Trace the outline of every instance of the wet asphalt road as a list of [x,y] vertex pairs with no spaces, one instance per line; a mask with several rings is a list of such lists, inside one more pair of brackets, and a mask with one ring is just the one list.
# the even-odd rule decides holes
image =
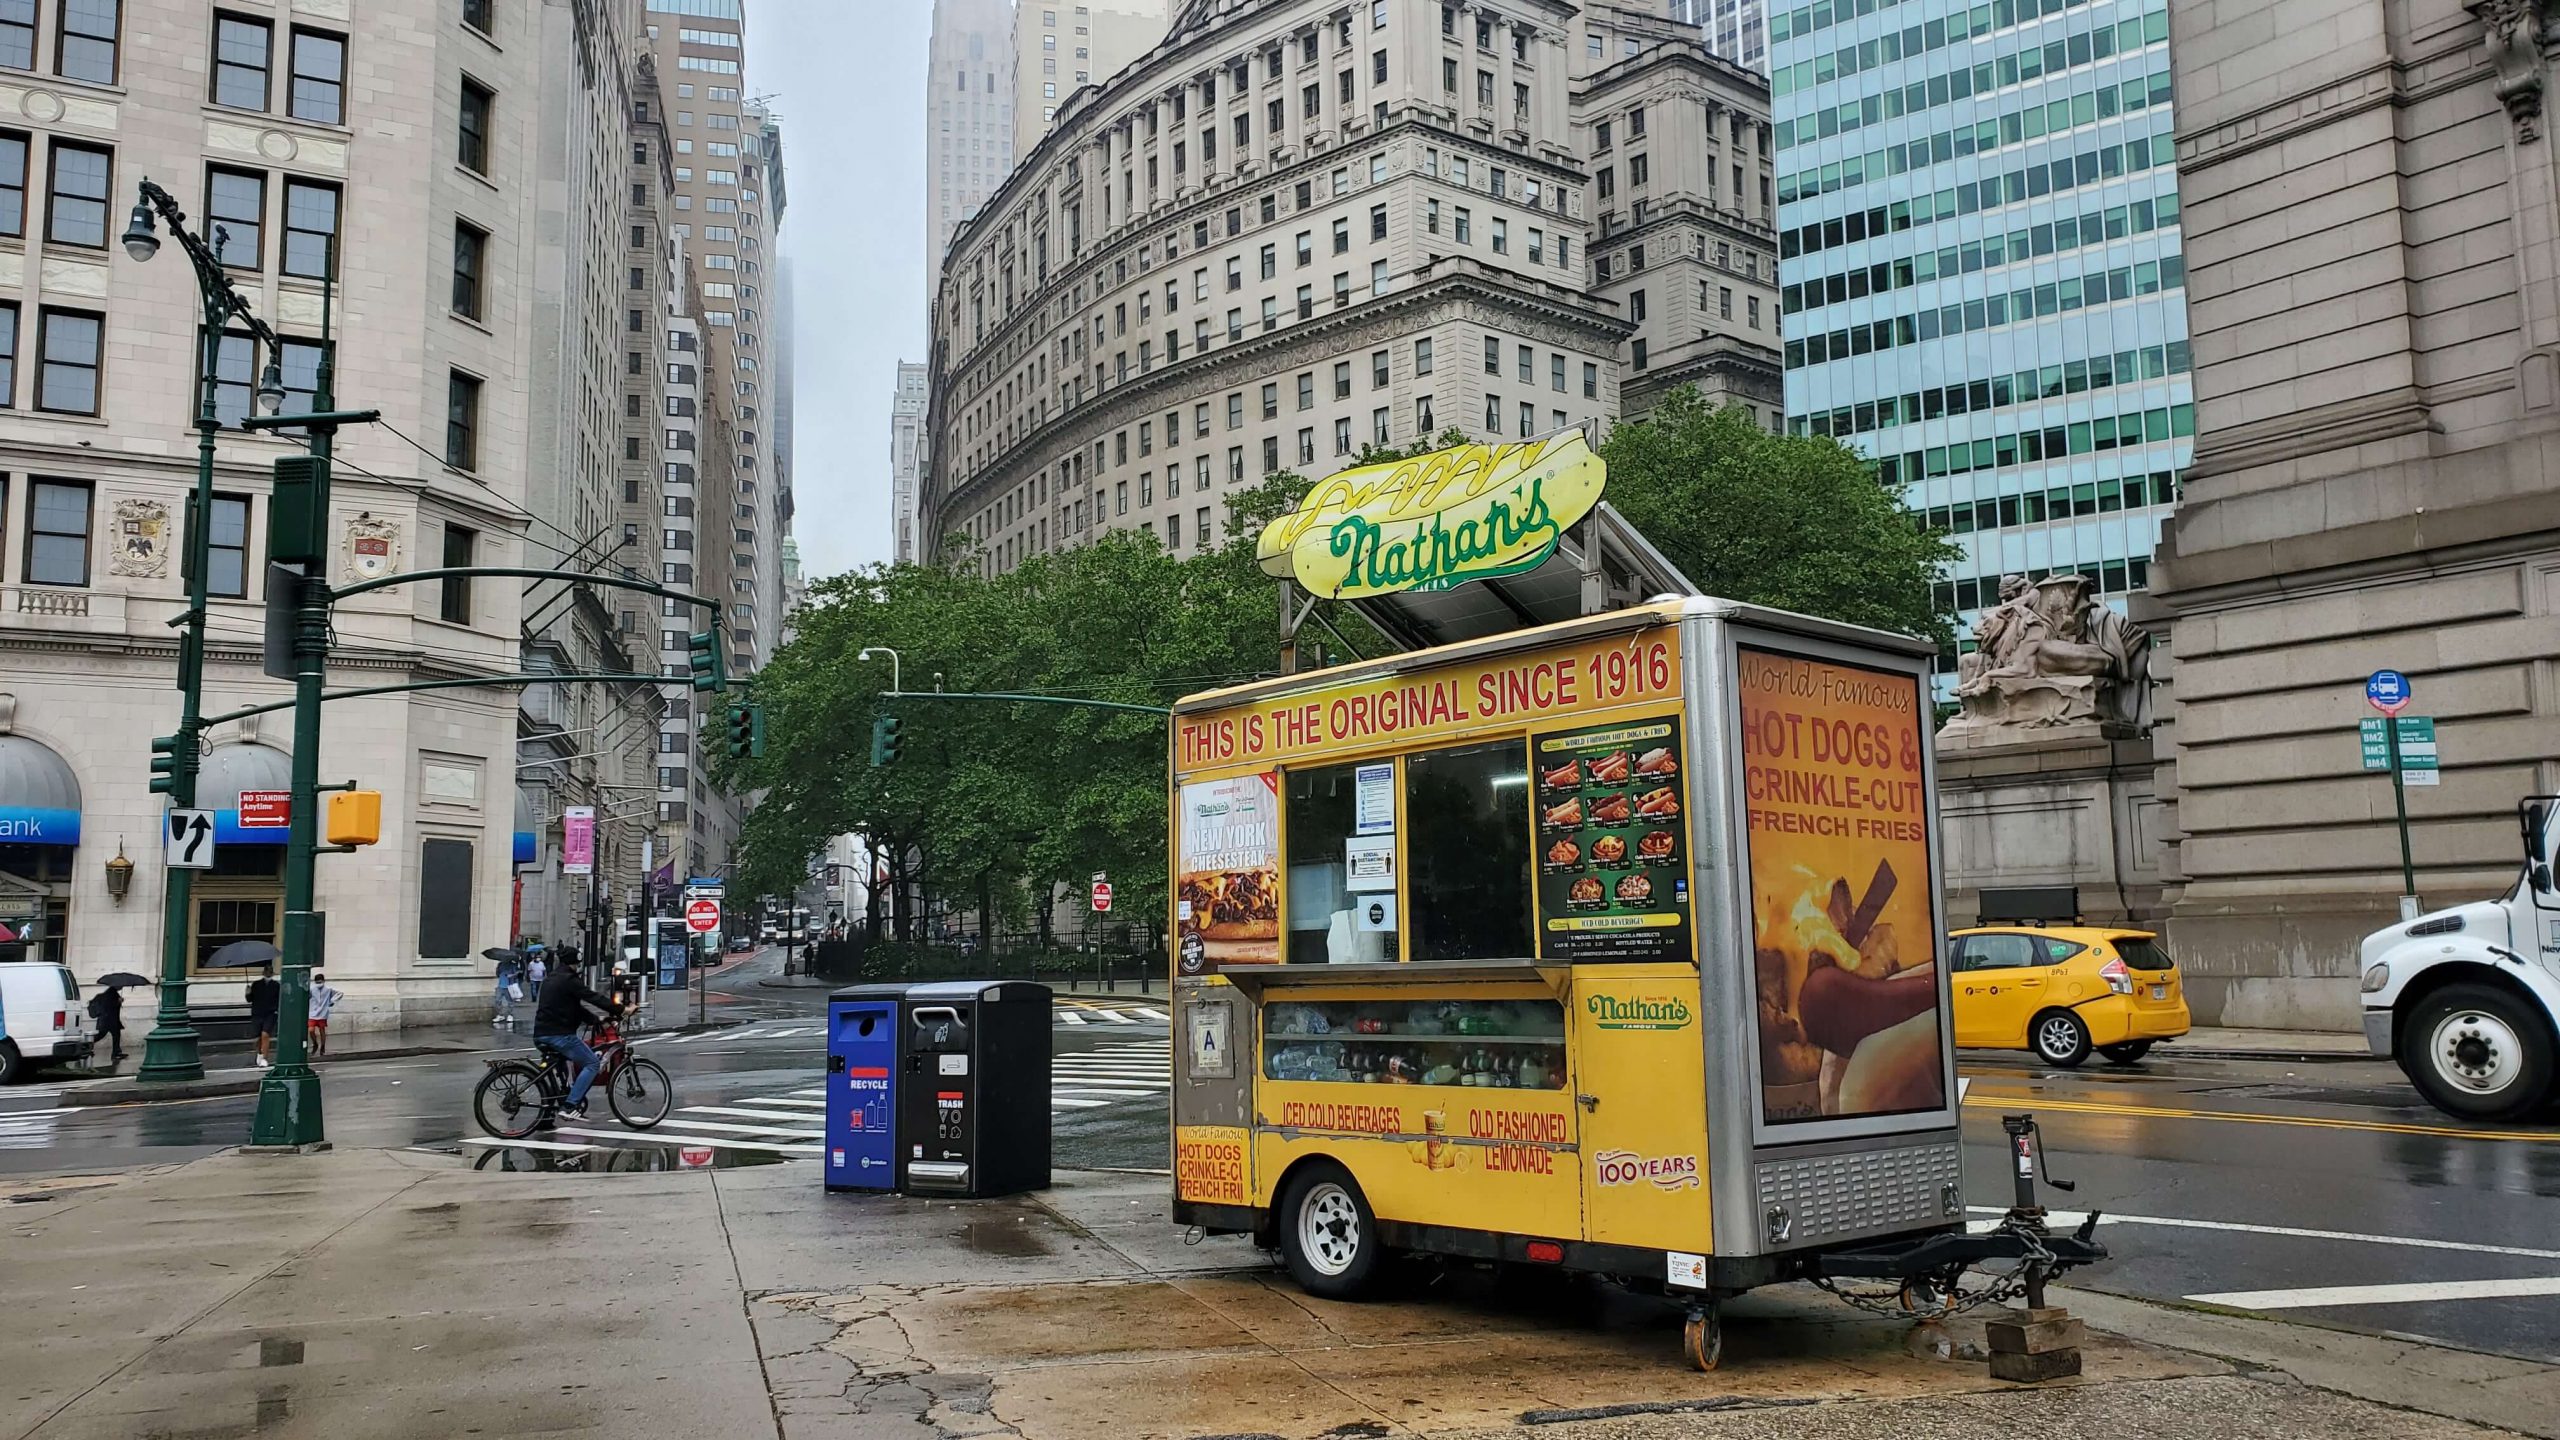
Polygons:
[[[2040,1118],[2052,1174],[2079,1183],[2075,1194],[2045,1193],[2053,1208],[2099,1208],[2113,1259],[2071,1282],[2139,1296],[2214,1303],[2362,1330],[2391,1332],[2560,1362],[2560,1127],[2466,1127],[2423,1106],[2392,1066],[2359,1060],[2307,1063],[2181,1059],[2172,1045],[2135,1070],[2050,1071],[2019,1057],[1967,1056],[1967,1192],[1985,1219],[2007,1204],[2011,1185],[2000,1115],[2030,1109]],[[775,1161],[774,1107],[806,1106],[823,1073],[822,992],[760,988],[780,958],[770,953],[724,969],[706,1012],[738,1024],[700,1037],[657,1036],[641,1049],[671,1071],[680,1108],[657,1133],[765,1143],[720,1148],[719,1164]],[[1058,1005],[1054,1156],[1059,1166],[1162,1170],[1167,1164],[1167,1026],[1153,1001],[1087,994]],[[467,1146],[469,1092],[487,1056],[478,1053],[334,1063],[324,1068],[330,1137],[341,1146],[461,1147],[487,1165],[651,1169],[676,1163],[680,1143],[566,1136],[558,1142],[597,1149],[489,1154]],[[49,1093],[0,1091],[0,1178],[179,1162],[243,1140],[252,1098],[60,1110]],[[526,1043],[492,1030],[494,1054]]]

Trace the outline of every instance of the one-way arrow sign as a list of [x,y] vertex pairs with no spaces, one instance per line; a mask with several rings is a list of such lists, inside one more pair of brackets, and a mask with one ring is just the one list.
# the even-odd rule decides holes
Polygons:
[[166,865],[174,869],[210,869],[214,863],[215,850],[213,812],[205,809],[173,809],[168,810],[164,840]]

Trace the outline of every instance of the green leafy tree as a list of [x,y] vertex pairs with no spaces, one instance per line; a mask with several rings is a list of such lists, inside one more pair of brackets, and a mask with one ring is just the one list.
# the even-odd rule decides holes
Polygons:
[[1923,528],[1857,453],[1829,438],[1779,435],[1763,430],[1740,406],[1711,407],[1689,386],[1668,395],[1646,419],[1615,426],[1599,450],[1609,466],[1607,500],[1708,594],[1949,642],[1951,630],[1933,602],[1933,587],[1959,551],[1941,535]]

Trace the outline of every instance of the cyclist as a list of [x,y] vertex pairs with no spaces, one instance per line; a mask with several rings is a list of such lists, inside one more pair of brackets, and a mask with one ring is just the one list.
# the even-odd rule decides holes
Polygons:
[[537,1048],[556,1053],[576,1068],[574,1078],[560,1113],[583,1121],[586,1117],[586,1097],[602,1062],[580,1032],[589,1021],[589,1008],[619,1018],[624,1008],[612,999],[587,987],[574,966],[551,965],[537,994],[533,1033]]

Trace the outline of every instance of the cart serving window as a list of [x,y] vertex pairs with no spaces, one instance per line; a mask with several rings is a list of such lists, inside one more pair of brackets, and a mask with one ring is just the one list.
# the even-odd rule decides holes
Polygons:
[[1677,640],[1671,627],[1653,624],[1601,639],[1346,684],[1312,681],[1305,690],[1176,718],[1177,928],[1180,973],[1200,976],[1238,966],[1517,961],[1693,960]]

